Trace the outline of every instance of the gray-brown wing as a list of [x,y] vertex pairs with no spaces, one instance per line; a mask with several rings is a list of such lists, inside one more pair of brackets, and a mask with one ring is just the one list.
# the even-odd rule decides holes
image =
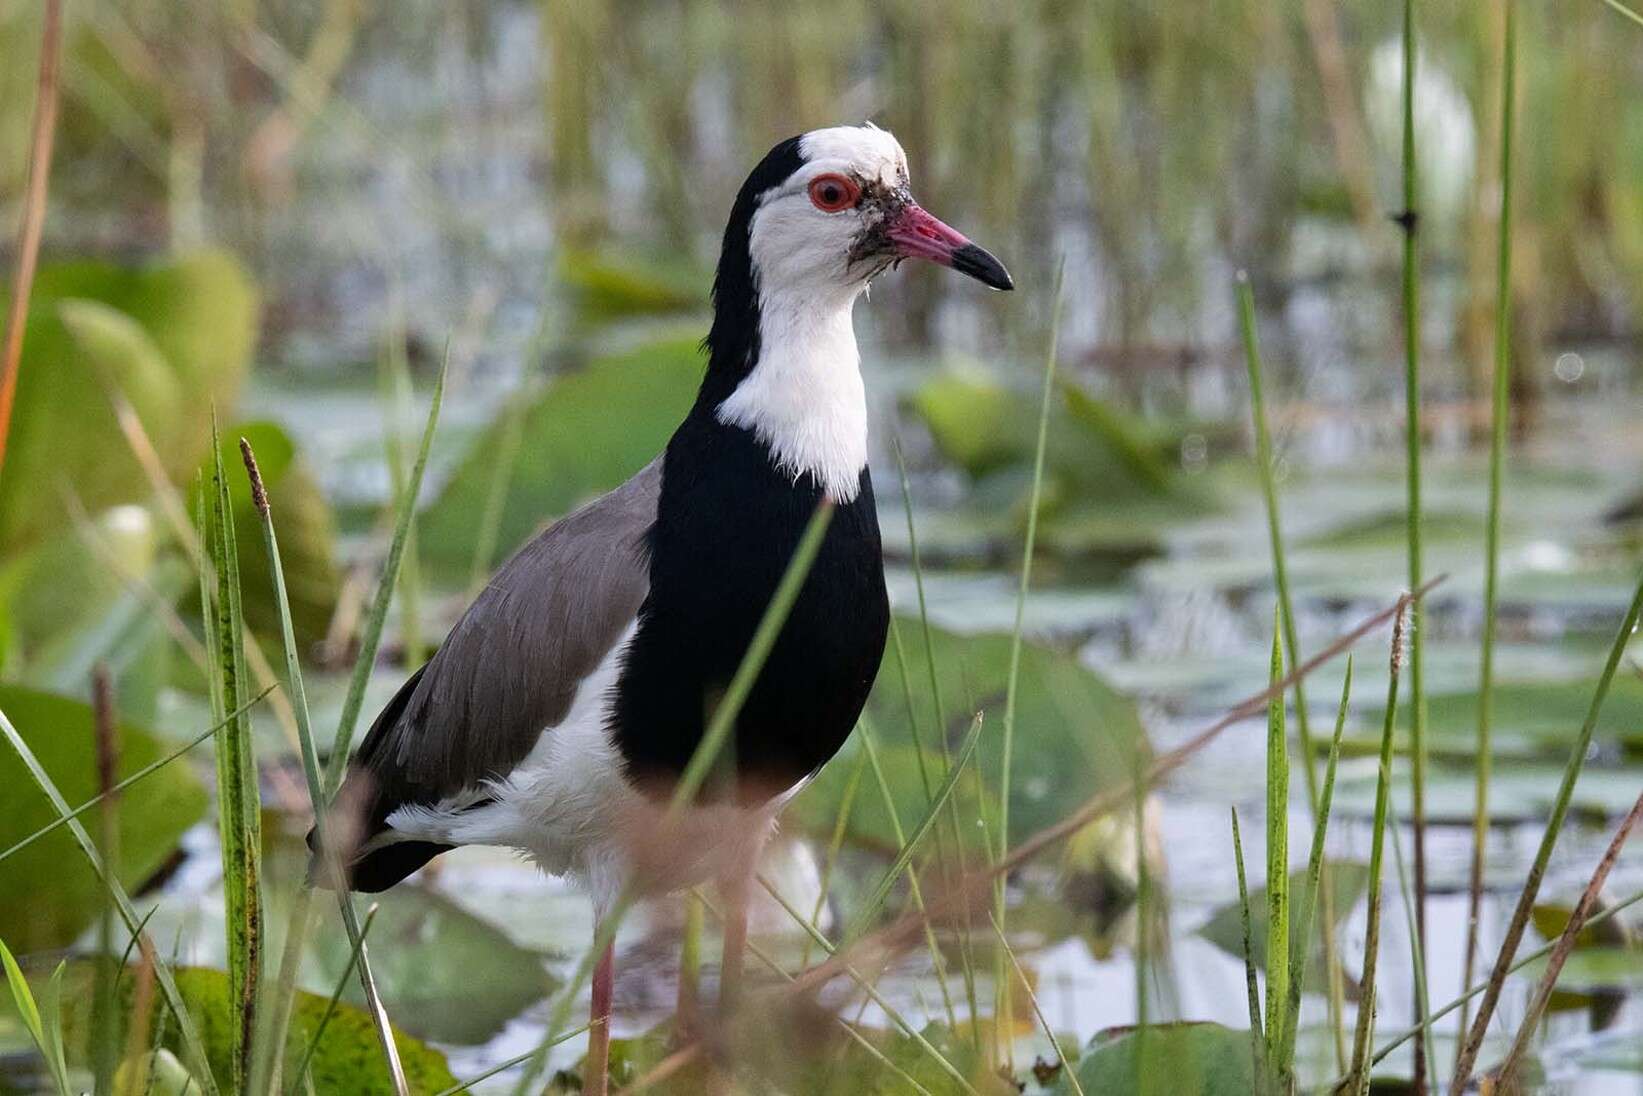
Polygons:
[[525,757],[543,731],[564,719],[583,681],[614,646],[637,613],[648,591],[647,535],[655,520],[663,464],[660,456],[623,485],[556,522],[521,549],[497,573],[459,621],[437,652],[385,709],[360,746],[349,780],[368,779],[371,830],[398,804],[433,802],[507,773]]

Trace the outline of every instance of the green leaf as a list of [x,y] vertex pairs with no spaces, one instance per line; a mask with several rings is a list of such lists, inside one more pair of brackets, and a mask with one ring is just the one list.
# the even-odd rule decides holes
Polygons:
[[[1132,703],[1072,657],[1031,642],[1022,647],[1015,730],[1023,746],[1013,759],[1010,836],[1014,843],[1058,820],[1094,794],[1122,786],[1149,752],[1143,727]],[[941,730],[956,749],[976,710],[987,711],[986,727],[1001,728],[1011,640],[1007,633],[968,636],[932,628],[938,684],[949,725]],[[908,707],[892,651],[888,652],[868,704],[887,784],[904,817],[916,817],[928,801],[910,736]],[[793,802],[785,817],[819,835],[831,832],[859,745],[853,738]],[[895,850],[894,828],[879,796],[859,795],[851,812],[847,832],[856,842],[888,851]],[[912,721],[927,750],[934,751],[935,710],[928,685],[914,684]],[[927,664],[922,629],[916,620],[903,619],[899,626],[908,666],[918,668]],[[995,802],[1000,773],[999,756],[985,732],[978,758],[982,778]],[[961,781],[952,794],[962,818],[977,817],[974,781]],[[980,834],[965,826],[966,839],[981,847]]]
[[[1076,1073],[1085,1093],[1121,1096],[1144,1092],[1168,1093],[1172,1096],[1246,1096],[1255,1090],[1248,1034],[1205,1021],[1150,1025],[1143,1029],[1123,1028],[1097,1034],[1078,1063]],[[1063,1077],[1055,1092],[1065,1094],[1073,1092],[1068,1080]]]
[[702,292],[711,274],[690,261],[642,259],[630,256],[613,258],[603,250],[567,250],[558,261],[558,278],[574,300],[576,321],[583,324],[604,323],[632,317],[705,310],[708,303]]
[[[0,935],[24,953],[68,946],[94,919],[102,904],[103,889],[66,829],[60,829],[0,862],[0,894],[29,896],[29,902],[0,902]],[[166,862],[184,831],[203,815],[208,797],[186,763],[173,763],[126,790],[119,799],[120,848],[119,879],[133,890]],[[0,685],[0,706],[14,722],[70,804],[77,805],[97,794],[93,717],[90,707],[80,701],[16,686]],[[34,789],[21,760],[9,748],[0,751],[0,848],[7,847],[58,818],[56,810]],[[165,753],[151,732],[122,723],[119,774],[123,778]]]
[[[524,417],[516,466],[509,477],[493,561],[500,562],[547,521],[620,484],[659,454],[693,400],[705,366],[695,337],[650,342],[625,353],[595,360],[579,370],[558,377],[534,400]],[[435,503],[418,520],[418,544],[424,563],[439,575],[466,579],[495,470],[496,454],[486,441],[494,431],[487,429],[444,487]]]
[[[1289,891],[1291,898],[1292,923],[1305,923],[1315,926],[1310,934],[1313,953],[1306,964],[1306,981],[1308,989],[1323,990],[1325,980],[1316,918],[1312,912],[1312,892],[1306,869],[1289,874]],[[1364,892],[1367,881],[1367,866],[1353,861],[1328,861],[1324,869],[1333,889],[1332,911],[1336,928],[1344,921]],[[1198,933],[1232,956],[1243,959],[1242,914],[1238,901],[1234,900],[1217,909]],[[1253,955],[1258,966],[1267,967],[1268,892],[1264,885],[1253,890],[1249,895]],[[1298,937],[1291,937],[1291,967],[1298,965],[1303,942]]]
[[184,481],[210,449],[209,422],[198,410],[211,404],[232,406],[246,374],[257,328],[257,291],[238,261],[222,252],[201,252],[161,265],[133,269],[103,262],[77,262],[40,269],[32,292],[4,475],[0,480],[0,547],[17,549],[69,524],[60,486],[69,483],[90,512],[151,496],[147,480],[120,431],[109,400],[108,384],[117,387],[136,409],[164,467],[174,481]]
[[[447,1044],[477,1045],[496,1035],[508,1022],[553,991],[556,982],[544,968],[542,956],[509,940],[499,929],[438,894],[418,887],[400,887],[376,897],[378,909],[373,928],[373,969],[384,1004],[398,1026],[415,1035]],[[317,989],[335,986],[346,965],[352,947],[338,920],[330,918],[312,940],[304,984]],[[358,980],[351,980],[343,998],[358,1005],[364,1001]]]

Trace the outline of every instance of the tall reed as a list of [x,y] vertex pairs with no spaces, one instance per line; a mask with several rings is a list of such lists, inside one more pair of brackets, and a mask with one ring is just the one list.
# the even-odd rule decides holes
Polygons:
[[[1475,778],[1472,855],[1469,880],[1467,928],[1461,983],[1470,984],[1476,958],[1489,829],[1489,797],[1492,766],[1491,749],[1494,655],[1498,593],[1499,550],[1502,497],[1502,473],[1509,415],[1510,369],[1513,160],[1516,87],[1516,0],[1502,0],[1505,12],[1502,63],[1500,194],[1498,225],[1491,438],[1488,483],[1488,507],[1485,540],[1485,575],[1481,673],[1474,754]],[[1462,1005],[1461,1028],[1466,1029],[1468,1006]]]

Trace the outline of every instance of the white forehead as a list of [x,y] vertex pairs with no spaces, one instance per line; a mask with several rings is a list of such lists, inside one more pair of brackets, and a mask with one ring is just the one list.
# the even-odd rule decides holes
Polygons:
[[810,165],[827,170],[846,168],[866,178],[877,178],[889,186],[905,185],[909,180],[907,156],[893,134],[870,124],[864,126],[841,126],[811,131],[801,138],[800,152]]

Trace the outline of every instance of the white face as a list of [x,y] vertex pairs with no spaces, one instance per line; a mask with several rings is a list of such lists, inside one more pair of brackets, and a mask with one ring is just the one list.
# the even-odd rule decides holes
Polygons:
[[876,237],[887,215],[904,203],[911,203],[906,152],[889,132],[870,126],[846,126],[812,131],[801,138],[800,151],[807,162],[782,185],[766,194],[750,224],[750,251],[761,293],[767,296],[792,294],[846,300],[854,297],[895,258]]

